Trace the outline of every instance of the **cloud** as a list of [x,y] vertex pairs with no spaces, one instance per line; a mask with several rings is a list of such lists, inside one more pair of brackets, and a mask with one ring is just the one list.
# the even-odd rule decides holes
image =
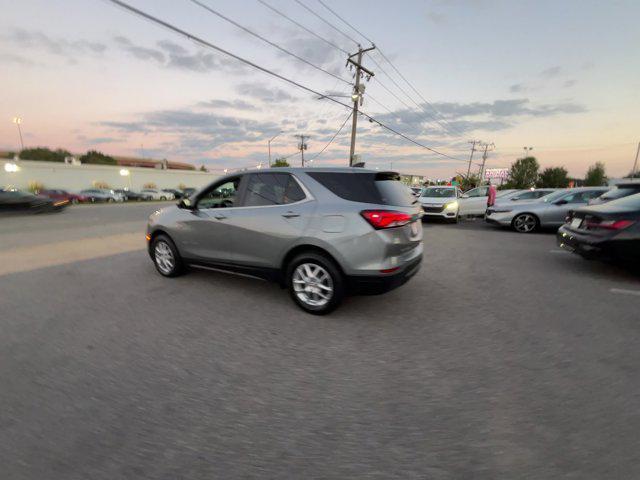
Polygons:
[[553,66],[544,70],[539,74],[544,77],[549,78],[557,77],[563,70],[561,66]]
[[216,99],[212,99],[212,100],[200,102],[196,105],[203,108],[218,109],[225,109],[244,110],[257,110],[257,108],[254,104],[238,99],[230,101],[226,100]]
[[577,80],[575,79],[571,79],[565,81],[562,86],[565,88],[569,88],[574,86],[577,84]]
[[477,102],[464,104],[452,102],[445,102],[433,104],[436,109],[447,118],[466,117],[470,116],[485,115],[496,117],[535,116],[549,116],[561,113],[581,113],[586,111],[585,107],[581,105],[572,103],[546,104],[535,106],[530,106],[530,101],[526,98],[519,98],[521,99],[497,100],[490,103]]
[[115,36],[114,40],[118,46],[139,60],[153,60],[161,64],[165,62],[165,56],[161,51],[154,49],[142,47],[134,44],[127,38],[122,36]]
[[30,31],[19,28],[11,30],[8,34],[3,35],[2,38],[20,48],[30,48],[42,50],[54,55],[65,57],[71,60],[76,60],[78,56],[85,55],[92,55],[97,56],[101,55],[107,50],[107,46],[102,43],[85,40],[70,40],[62,38],[54,38],[40,32]]
[[24,66],[32,66],[37,64],[29,59],[22,56],[9,53],[0,53],[0,62],[5,63],[11,63]]
[[519,83],[521,84],[514,84],[509,87],[509,91],[512,93],[520,93],[526,90],[527,88],[525,84]]
[[289,102],[295,100],[295,97],[284,90],[279,88],[274,88],[268,87],[261,83],[245,83],[237,86],[236,90],[240,95],[251,97],[266,103],[277,102]]
[[426,16],[428,21],[436,25],[442,25],[446,23],[447,19],[446,15],[433,11],[429,11]]

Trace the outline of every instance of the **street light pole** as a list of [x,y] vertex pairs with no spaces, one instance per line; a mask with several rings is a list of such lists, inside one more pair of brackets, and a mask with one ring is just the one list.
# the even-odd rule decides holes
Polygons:
[[14,117],[13,119],[13,123],[17,125],[17,129],[18,129],[21,147],[21,150],[24,150],[24,146],[23,139],[20,126],[22,121],[21,117]]
[[527,146],[523,147],[524,151],[524,158],[527,158],[530,154],[530,153],[533,149],[533,147],[525,147]]
[[268,157],[269,167],[271,167],[271,148],[270,146],[272,141],[280,135],[284,131],[279,131],[277,134],[268,141]]
[[[351,138],[349,162],[349,166],[353,165],[355,150],[356,135],[358,112],[358,104],[362,105],[364,89],[364,85],[361,86],[360,81],[363,71],[367,76],[367,80],[374,76],[374,73],[362,66],[362,58],[364,53],[374,50],[376,48],[373,44],[370,48],[363,49],[358,44],[358,52],[348,57],[347,65],[356,66],[355,77],[355,83],[352,96],[353,105]],[[354,56],[357,56],[357,61],[352,60]]]

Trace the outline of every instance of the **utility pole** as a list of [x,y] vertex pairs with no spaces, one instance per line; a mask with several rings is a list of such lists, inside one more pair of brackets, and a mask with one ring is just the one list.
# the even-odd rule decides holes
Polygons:
[[[362,66],[362,58],[364,53],[376,49],[375,45],[372,45],[369,49],[363,49],[360,45],[357,53],[350,55],[347,60],[347,64],[351,68],[356,67],[355,78],[355,83],[352,96],[351,96],[353,103],[352,124],[351,141],[349,162],[349,166],[352,166],[354,162],[356,134],[358,111],[358,106],[363,104],[364,85],[360,85],[360,80],[363,73],[361,72],[365,72],[367,76],[367,81],[374,76],[374,73]],[[352,60],[357,55],[357,61]]]
[[467,142],[472,144],[471,152],[468,165],[467,176],[466,175],[468,181],[468,177],[469,179],[473,155],[475,151],[475,145],[481,143],[480,139]]
[[488,150],[490,146],[492,150],[493,150],[495,146],[494,143],[486,143],[480,146],[484,146],[484,150],[482,158],[483,160],[480,168],[479,177],[479,182],[482,183],[485,166],[486,160],[488,156]]
[[304,151],[307,150],[308,146],[305,142],[305,138],[309,139],[309,137],[303,134],[296,135],[296,137],[300,139],[300,143],[298,145],[298,149],[300,150],[301,154],[301,159],[302,167],[306,166],[305,165],[304,155]]
[[631,175],[632,178],[634,178],[636,171],[636,169],[640,152],[640,143],[639,141],[637,150],[633,167]]
[[270,146],[272,141],[280,135],[284,131],[280,131],[268,141],[268,157],[269,167],[271,167],[271,148]]
[[24,150],[24,146],[23,139],[20,126],[22,121],[22,118],[20,117],[14,117],[13,119],[13,123],[17,125],[17,129],[18,129],[21,147],[21,150]]

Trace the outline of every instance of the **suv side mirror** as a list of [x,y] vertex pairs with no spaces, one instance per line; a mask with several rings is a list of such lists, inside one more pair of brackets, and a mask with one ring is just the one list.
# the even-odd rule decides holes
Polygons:
[[182,209],[186,209],[193,210],[195,209],[195,205],[193,205],[189,198],[182,198],[177,202],[177,206]]

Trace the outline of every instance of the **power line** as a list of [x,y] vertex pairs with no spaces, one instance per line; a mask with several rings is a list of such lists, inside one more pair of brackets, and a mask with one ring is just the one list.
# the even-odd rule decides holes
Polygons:
[[338,130],[332,137],[326,145],[316,154],[308,161],[312,161],[323,153],[332,143],[337,136],[342,130],[348,121],[350,119],[353,112],[350,112],[349,114],[341,125]]
[[324,2],[322,0],[318,0],[319,3],[340,20],[346,25],[362,37],[370,43],[373,44],[375,43],[367,37],[349,23],[332,9]]
[[[110,2],[128,11],[189,39],[202,46],[217,51],[270,75],[310,93],[323,98],[349,109],[353,107],[329,96],[326,96],[315,90],[286,77],[230,52],[157,17],[136,8],[121,0],[107,0]],[[405,139],[412,143],[428,150],[436,154],[455,160],[460,160],[423,144],[390,127],[368,114],[361,111],[360,113],[371,121]]]
[[224,20],[228,22],[277,49],[282,52],[289,55],[302,62],[312,67],[345,83],[350,85],[351,82],[321,67],[316,65],[285,48],[275,43],[224,15],[198,0],[189,0],[193,3]]
[[357,45],[359,45],[359,42],[335,26],[305,4],[300,0],[295,0],[298,4],[308,11],[313,15],[319,19],[324,23],[353,42]]
[[[450,129],[461,135],[465,135],[462,132],[448,122],[446,120],[431,103],[422,96],[419,92],[399,70],[395,66],[378,47],[378,51],[381,56],[420,98],[425,103],[430,106],[439,117],[444,122],[448,125]],[[365,35],[334,10],[327,5],[323,0],[319,0],[317,1],[342,22],[363,38],[373,45],[375,45],[375,42]],[[398,85],[395,81],[372,56],[371,59],[378,68],[409,98],[422,110],[441,126],[447,130],[438,119],[432,116],[424,107],[419,105],[403,88]],[[379,79],[375,79],[379,82]]]
[[345,54],[349,55],[349,52],[330,41],[301,24],[284,13],[263,0],[258,0],[261,4],[268,8],[272,11],[305,31],[310,34],[334,48],[340,51]]

